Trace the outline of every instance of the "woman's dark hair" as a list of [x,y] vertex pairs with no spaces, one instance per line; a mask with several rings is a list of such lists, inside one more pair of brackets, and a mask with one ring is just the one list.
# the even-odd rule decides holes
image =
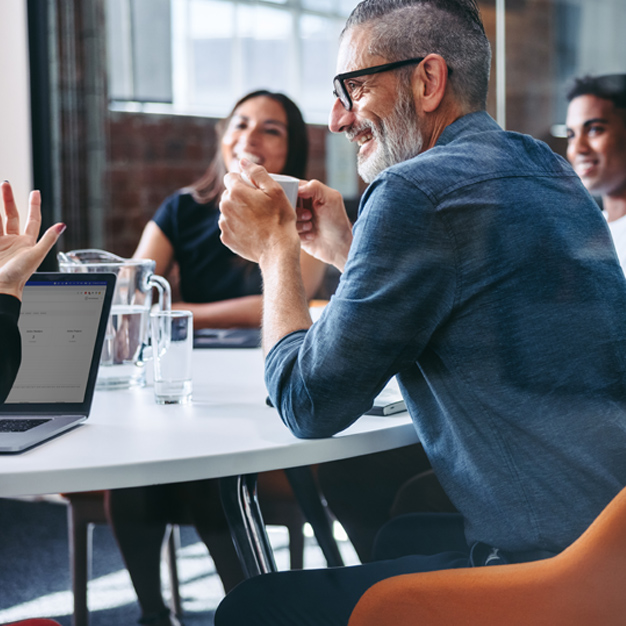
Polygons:
[[226,168],[222,158],[220,146],[225,132],[236,110],[247,101],[259,97],[271,98],[282,106],[286,114],[287,120],[287,135],[288,147],[285,165],[281,173],[300,178],[305,178],[308,158],[308,141],[307,126],[297,105],[284,94],[265,90],[258,90],[249,93],[241,98],[234,106],[228,116],[217,123],[217,131],[216,152],[209,166],[201,178],[185,189],[198,202],[203,204],[211,202],[218,198],[224,189],[223,180],[226,173]]

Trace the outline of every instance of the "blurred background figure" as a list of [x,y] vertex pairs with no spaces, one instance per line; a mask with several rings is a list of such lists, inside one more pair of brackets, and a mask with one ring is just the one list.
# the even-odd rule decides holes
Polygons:
[[626,271],[626,74],[612,74],[599,76],[588,76],[576,79],[566,96],[569,103],[566,122],[568,142],[567,157],[591,194],[601,198],[602,207],[610,229],[622,268]]

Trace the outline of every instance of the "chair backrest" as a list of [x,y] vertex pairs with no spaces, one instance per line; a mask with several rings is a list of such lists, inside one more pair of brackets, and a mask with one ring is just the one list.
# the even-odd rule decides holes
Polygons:
[[466,626],[528,626],[591,626],[597,624],[604,626],[621,626],[626,623],[626,487],[611,502],[579,539],[556,557],[530,563],[451,570],[399,576],[382,581],[370,588],[360,599],[351,616],[349,626],[407,626],[411,625],[446,626],[457,623]]

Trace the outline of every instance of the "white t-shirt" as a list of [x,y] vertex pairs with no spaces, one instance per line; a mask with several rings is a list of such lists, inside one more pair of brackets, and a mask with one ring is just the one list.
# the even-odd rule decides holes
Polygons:
[[626,275],[626,216],[623,216],[616,220],[607,223],[609,227],[618,256],[620,263]]

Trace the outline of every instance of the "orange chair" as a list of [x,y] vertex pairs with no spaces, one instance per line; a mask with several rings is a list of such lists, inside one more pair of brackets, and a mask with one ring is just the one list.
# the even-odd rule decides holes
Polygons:
[[626,487],[613,500],[579,539],[556,557],[529,563],[450,570],[397,576],[375,584],[359,600],[349,620],[349,626],[585,626],[623,626],[626,622]]

